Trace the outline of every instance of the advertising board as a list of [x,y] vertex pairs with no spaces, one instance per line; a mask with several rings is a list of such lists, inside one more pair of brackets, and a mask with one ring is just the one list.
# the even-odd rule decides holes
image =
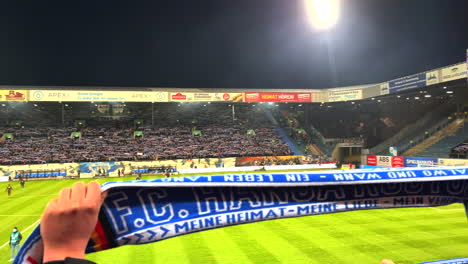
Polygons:
[[328,102],[336,102],[345,101],[358,100],[363,99],[361,94],[363,94],[361,89],[356,89],[352,90],[341,90],[343,91],[337,90],[329,90],[328,93]]
[[426,83],[427,85],[431,85],[435,84],[440,83],[440,71],[437,70],[435,71],[426,72]]
[[442,82],[444,82],[465,78],[467,78],[467,65],[466,63],[463,63],[459,64],[444,68],[441,70],[442,76],[441,75]]
[[439,159],[438,160],[438,165],[441,166],[468,166],[468,159],[449,159],[441,158]]
[[404,160],[405,167],[432,167],[437,165],[438,164],[438,160],[437,158],[411,157],[405,157]]
[[377,166],[377,156],[373,155],[368,155],[367,158],[367,165],[373,166]]
[[29,101],[35,101],[78,102],[168,102],[168,92],[150,91],[95,91],[51,90],[31,90],[29,94]]
[[244,102],[295,102],[299,103],[306,102],[312,102],[312,94],[310,93],[245,93],[244,96]]
[[367,165],[372,166],[386,167],[390,167],[399,168],[404,167],[404,158],[400,156],[384,156],[368,155],[367,158]]
[[27,91],[25,90],[0,90],[0,101],[27,101]]
[[390,93],[389,88],[389,83],[387,82],[380,84],[380,95],[386,95]]
[[417,74],[400,78],[393,80],[389,82],[389,89],[390,93],[394,93],[406,90],[420,88],[427,86],[426,79],[426,73],[419,73],[421,74]]
[[243,102],[243,93],[191,93],[179,92],[177,93],[170,93],[169,100],[173,102],[224,102],[222,101],[229,102]]

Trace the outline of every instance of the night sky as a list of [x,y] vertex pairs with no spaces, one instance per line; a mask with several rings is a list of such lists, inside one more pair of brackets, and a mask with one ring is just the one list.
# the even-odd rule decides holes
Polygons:
[[[0,5],[0,84],[25,85],[79,85],[224,88],[325,88],[379,82],[463,61],[468,43],[468,0],[342,0],[341,18],[334,30],[326,34],[315,31],[309,22],[302,0],[210,0],[122,1],[18,1]],[[327,38],[335,56],[337,79],[332,78],[327,50]]]

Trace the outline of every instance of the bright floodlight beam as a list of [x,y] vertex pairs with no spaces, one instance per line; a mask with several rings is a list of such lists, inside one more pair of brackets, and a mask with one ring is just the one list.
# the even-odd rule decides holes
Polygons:
[[331,28],[337,24],[339,18],[340,4],[340,0],[305,0],[306,6],[307,11],[313,25],[313,26],[319,30],[327,30]]

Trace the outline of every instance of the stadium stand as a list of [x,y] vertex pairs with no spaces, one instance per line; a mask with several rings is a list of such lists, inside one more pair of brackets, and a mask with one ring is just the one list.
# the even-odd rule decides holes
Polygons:
[[421,157],[432,157],[445,158],[449,158],[451,151],[458,145],[462,143],[468,139],[468,127],[464,126],[464,122],[462,118],[456,121],[460,122],[450,131],[446,131],[448,132],[443,134],[445,136],[438,141],[433,141],[431,146],[415,154]]
[[[253,156],[273,156],[292,155],[291,149],[264,116],[262,111],[253,110],[249,107],[239,108],[236,119],[231,119],[231,109],[224,105],[209,107],[189,107],[185,110],[179,105],[173,105],[159,109],[156,127],[136,125],[125,120],[107,120],[103,118],[83,118],[82,111],[72,112],[76,118],[82,117],[87,126],[80,128],[66,127],[12,127],[3,129],[2,133],[10,133],[14,135],[14,139],[6,140],[0,146],[0,163],[4,165],[104,161],[120,161],[172,159],[213,158]],[[129,111],[135,111],[137,115],[145,118],[144,109],[135,109]],[[70,137],[71,133],[81,131],[81,137],[77,138]],[[134,130],[142,131],[142,137],[134,137]],[[248,134],[247,130],[254,130],[256,134]],[[201,135],[194,134],[194,130],[200,131]],[[22,123],[29,123],[28,119]]]
[[463,143],[458,145],[451,150],[450,157],[453,158],[460,158],[464,159],[468,158],[468,140]]
[[[405,135],[399,135],[394,144],[408,140],[419,134],[423,130],[428,129],[447,117],[456,110],[454,100],[448,96],[442,95],[429,98],[422,98],[418,100],[407,100],[404,96],[384,98],[376,100],[369,99],[356,102],[345,102],[322,104],[315,104],[296,106],[284,105],[279,107],[285,119],[290,120],[294,123],[298,123],[297,127],[303,128],[312,139],[313,143],[326,153],[330,153],[337,142],[343,142],[343,139],[358,141],[362,139],[366,148],[373,148],[397,135],[402,131],[406,131]],[[417,123],[421,125],[408,129],[404,129],[415,125]],[[388,151],[388,145],[381,150]],[[421,91],[415,91],[418,95]],[[423,122],[417,122],[424,118]]]

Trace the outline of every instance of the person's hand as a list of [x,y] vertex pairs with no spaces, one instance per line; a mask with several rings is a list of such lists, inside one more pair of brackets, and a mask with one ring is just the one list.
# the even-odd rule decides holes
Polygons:
[[67,257],[83,259],[88,241],[96,225],[100,208],[104,199],[105,195],[101,195],[101,190],[100,185],[94,181],[86,185],[81,182],[76,183],[70,188],[65,188],[61,190],[58,198],[53,200],[48,203],[41,219],[40,229],[44,247],[44,253],[43,262],[64,260]]

